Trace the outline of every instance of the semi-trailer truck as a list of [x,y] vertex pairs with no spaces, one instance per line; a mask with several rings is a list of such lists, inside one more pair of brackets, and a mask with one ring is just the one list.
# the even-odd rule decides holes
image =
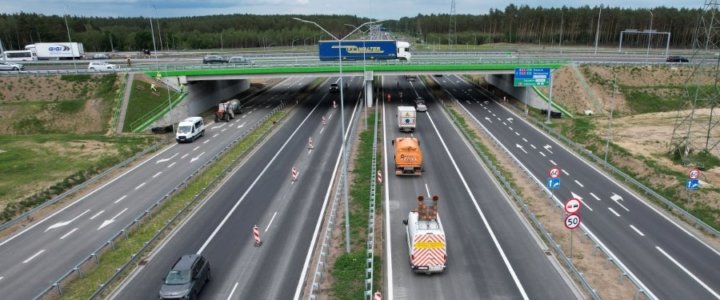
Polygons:
[[38,43],[27,45],[26,44],[25,49],[34,52],[38,60],[58,60],[81,59],[84,57],[84,48],[82,43],[72,42],[58,42],[56,43]]
[[445,233],[438,212],[438,202],[439,198],[436,194],[432,198],[433,206],[427,207],[424,203],[424,196],[417,196],[418,206],[417,210],[411,211],[408,215],[408,219],[403,220],[406,230],[406,234],[409,253],[409,259],[411,270],[416,272],[429,274],[443,272],[447,266],[447,245]]
[[336,40],[319,41],[319,57],[321,61],[337,61],[339,55],[345,60],[388,60],[393,59],[406,60],[410,60],[411,56],[410,49],[410,45],[408,42],[391,40],[344,40],[339,42]]

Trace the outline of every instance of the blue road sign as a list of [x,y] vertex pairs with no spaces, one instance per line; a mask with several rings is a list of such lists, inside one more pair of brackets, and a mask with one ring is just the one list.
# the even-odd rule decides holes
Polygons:
[[548,178],[547,183],[548,188],[551,189],[559,189],[560,183],[560,178]]
[[551,72],[550,68],[516,68],[514,74],[514,86],[550,86],[550,72]]
[[699,180],[697,179],[688,179],[686,187],[690,190],[695,190],[699,188]]

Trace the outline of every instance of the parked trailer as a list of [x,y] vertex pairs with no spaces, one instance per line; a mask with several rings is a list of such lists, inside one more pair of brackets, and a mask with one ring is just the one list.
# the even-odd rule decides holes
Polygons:
[[327,61],[338,60],[338,55],[342,56],[343,60],[387,60],[391,59],[410,60],[411,54],[409,50],[410,46],[409,42],[389,40],[344,40],[340,42],[333,40],[319,41],[319,58],[323,61]]

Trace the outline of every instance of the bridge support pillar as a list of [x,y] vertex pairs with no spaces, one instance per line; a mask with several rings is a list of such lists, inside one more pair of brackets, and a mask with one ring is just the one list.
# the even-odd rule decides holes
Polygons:
[[364,92],[366,104],[368,108],[372,107],[373,105],[373,84],[372,86],[373,78],[373,72],[371,71],[365,71],[364,74],[364,84],[365,92]]

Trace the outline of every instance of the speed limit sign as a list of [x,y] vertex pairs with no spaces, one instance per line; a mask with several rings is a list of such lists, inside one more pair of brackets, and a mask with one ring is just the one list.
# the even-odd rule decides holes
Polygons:
[[560,174],[560,169],[556,167],[552,167],[554,168],[549,169],[548,174],[550,177],[551,178],[558,178]]
[[689,178],[692,179],[698,179],[700,175],[700,171],[697,169],[692,169],[689,173]]
[[571,230],[577,228],[580,224],[581,223],[580,216],[575,214],[569,214],[565,219],[565,224],[566,228],[571,229]]

